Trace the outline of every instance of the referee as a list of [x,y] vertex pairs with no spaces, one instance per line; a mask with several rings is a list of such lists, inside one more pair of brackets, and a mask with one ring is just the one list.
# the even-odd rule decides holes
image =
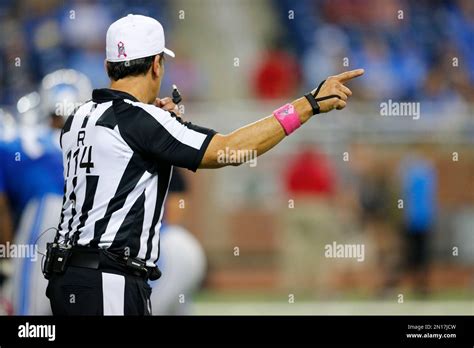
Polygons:
[[91,100],[77,108],[67,120],[62,131],[60,142],[63,154],[64,176],[64,196],[58,231],[54,242],[50,243],[43,271],[49,280],[47,292],[54,315],[151,315],[150,297],[151,291],[147,281],[158,279],[161,274],[155,264],[159,257],[159,237],[163,208],[174,166],[186,168],[195,171],[199,168],[221,168],[231,163],[220,163],[218,153],[222,149],[251,151],[261,155],[273,147],[316,114],[344,108],[351,92],[343,83],[364,73],[362,69],[347,72],[328,78],[310,93],[274,111],[271,115],[226,135],[183,121],[177,107],[170,98],[158,99],[164,68],[165,54],[174,58],[174,53],[165,47],[164,31],[160,23],[152,18],[139,15],[129,15],[114,22],[108,29],[106,39],[106,69],[111,81],[110,88],[94,90]]

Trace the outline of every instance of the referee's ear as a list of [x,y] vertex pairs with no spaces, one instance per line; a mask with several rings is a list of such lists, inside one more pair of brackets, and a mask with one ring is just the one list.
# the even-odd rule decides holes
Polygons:
[[152,70],[153,76],[159,77],[162,78],[164,71],[164,56],[161,54],[159,54],[155,56],[153,61]]

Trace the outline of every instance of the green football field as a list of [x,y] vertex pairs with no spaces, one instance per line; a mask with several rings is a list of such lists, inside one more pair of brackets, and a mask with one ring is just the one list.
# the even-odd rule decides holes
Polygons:
[[193,313],[199,315],[474,315],[474,297],[472,292],[467,291],[445,292],[433,294],[424,298],[410,294],[405,294],[402,303],[397,293],[390,297],[378,300],[371,299],[359,294],[351,294],[339,299],[332,298],[325,300],[312,298],[308,296],[295,296],[291,302],[288,295],[281,295],[258,293],[224,293],[202,292],[196,297],[192,307]]

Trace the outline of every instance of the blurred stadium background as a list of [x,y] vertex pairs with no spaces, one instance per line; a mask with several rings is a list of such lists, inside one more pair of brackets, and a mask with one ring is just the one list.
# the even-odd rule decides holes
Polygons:
[[[110,23],[129,12],[153,16],[163,23],[168,46],[176,52],[176,59],[167,59],[162,96],[170,94],[172,82],[178,85],[184,98],[185,118],[225,133],[267,114],[283,103],[313,88],[326,76],[362,66],[367,74],[349,85],[355,95],[347,110],[316,118],[272,151],[258,159],[258,165],[185,174],[191,186],[185,209],[185,225],[202,242],[208,259],[208,271],[201,291],[196,295],[193,309],[196,314],[474,314],[474,6],[473,0],[432,1],[374,0],[295,1],[285,0],[149,0],[77,0],[1,0],[0,5],[0,107],[16,115],[18,98],[37,89],[42,77],[59,68],[73,68],[87,75],[95,88],[108,86],[104,65],[105,32]],[[365,260],[325,258],[324,245],[334,242],[365,245]],[[420,117],[382,117],[380,104],[389,101],[421,103]],[[424,243],[421,247],[406,229],[411,220],[424,221]],[[426,246],[427,265],[418,265],[408,251]],[[414,181],[434,188],[434,195],[409,184]],[[400,198],[406,205],[400,209]]]

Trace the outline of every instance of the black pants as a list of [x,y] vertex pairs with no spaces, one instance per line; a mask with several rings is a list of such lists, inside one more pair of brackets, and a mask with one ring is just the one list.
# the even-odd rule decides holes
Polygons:
[[121,266],[110,263],[105,266],[101,265],[100,269],[94,269],[69,266],[63,274],[52,274],[46,292],[46,296],[50,299],[53,315],[141,315],[151,315],[151,304],[150,299],[151,289],[147,282],[144,278],[126,273]]
[[407,265],[409,269],[414,271],[423,270],[427,265],[429,261],[429,231],[423,231],[419,230],[407,229],[406,232],[407,254]]

